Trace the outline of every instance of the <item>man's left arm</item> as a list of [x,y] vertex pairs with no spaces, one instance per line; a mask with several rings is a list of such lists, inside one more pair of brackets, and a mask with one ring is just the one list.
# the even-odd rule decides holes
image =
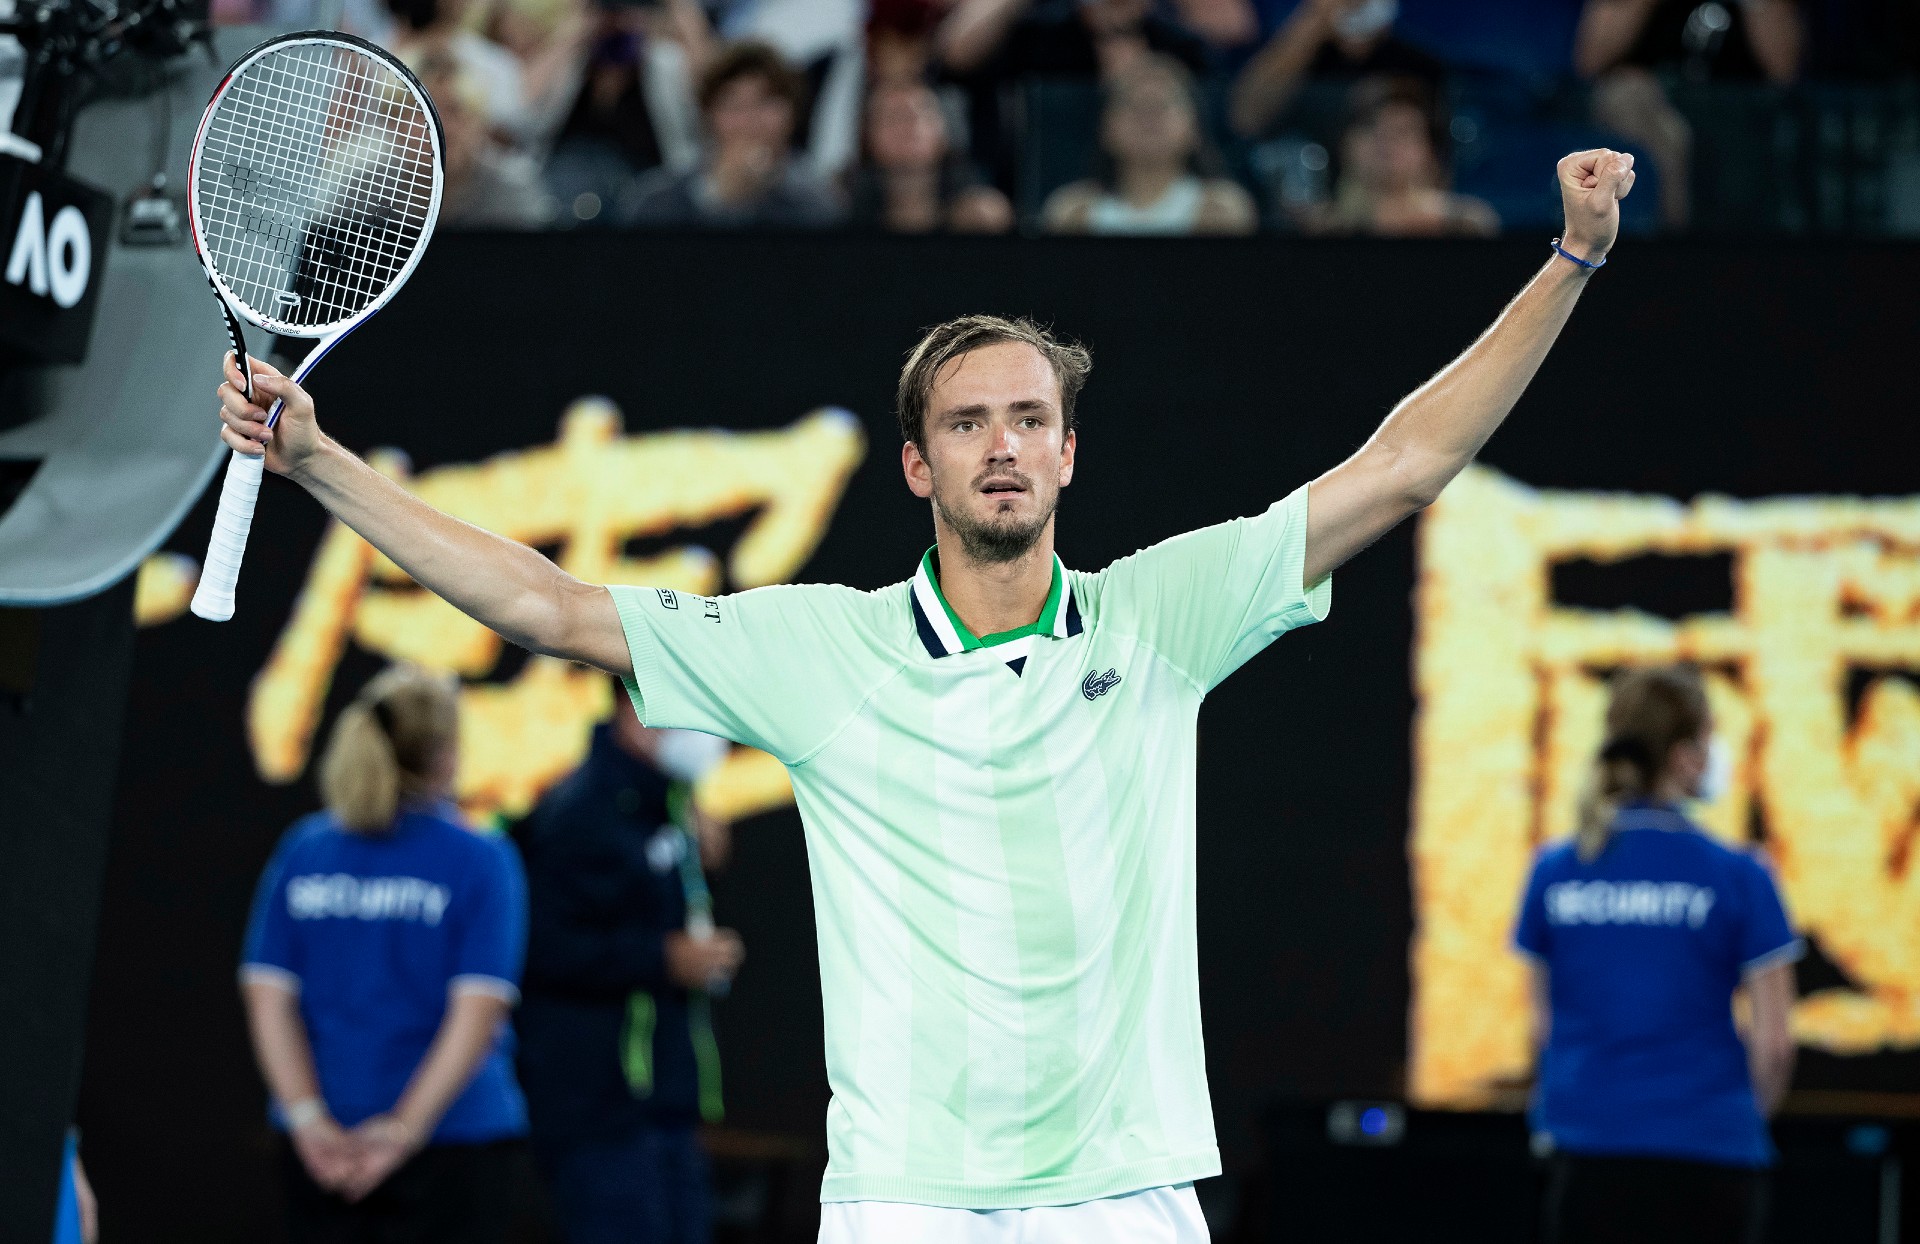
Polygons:
[[[1312,483],[1309,495],[1304,583],[1312,585],[1409,516],[1431,504],[1451,480],[1470,463],[1519,398],[1560,333],[1592,271],[1555,253],[1484,334],[1445,368],[1400,402],[1368,442],[1347,460]],[[1632,156],[1602,149],[1568,155],[1557,166],[1566,220],[1563,248],[1590,263],[1603,259],[1617,238],[1620,202],[1635,181]]]

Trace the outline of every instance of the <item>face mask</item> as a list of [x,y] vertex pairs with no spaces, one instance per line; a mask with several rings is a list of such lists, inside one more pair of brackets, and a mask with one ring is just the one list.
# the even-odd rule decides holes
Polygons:
[[726,740],[700,732],[678,729],[668,729],[660,732],[654,759],[655,766],[672,781],[695,782],[725,758],[731,745]]
[[1390,27],[1398,16],[1399,0],[1362,0],[1359,4],[1344,11],[1334,19],[1334,28],[1340,37],[1352,40],[1366,39]]
[[1734,762],[1732,752],[1723,739],[1716,735],[1709,740],[1706,765],[1696,789],[1696,798],[1705,803],[1717,802],[1728,794],[1732,785]]

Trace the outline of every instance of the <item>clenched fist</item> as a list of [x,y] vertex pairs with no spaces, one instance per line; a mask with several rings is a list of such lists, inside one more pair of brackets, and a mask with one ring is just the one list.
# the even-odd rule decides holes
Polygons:
[[1635,181],[1634,156],[1605,148],[1569,154],[1557,164],[1566,222],[1562,244],[1568,252],[1594,263],[1605,257],[1617,238],[1620,218],[1619,202],[1629,193]]

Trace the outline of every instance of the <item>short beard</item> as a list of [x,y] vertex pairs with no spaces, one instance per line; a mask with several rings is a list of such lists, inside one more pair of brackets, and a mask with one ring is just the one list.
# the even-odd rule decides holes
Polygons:
[[934,509],[961,541],[962,550],[971,562],[988,565],[1007,564],[1018,560],[1034,548],[1057,509],[1058,494],[1048,507],[1030,523],[976,522],[966,515],[949,511],[941,502],[937,488],[933,495]]

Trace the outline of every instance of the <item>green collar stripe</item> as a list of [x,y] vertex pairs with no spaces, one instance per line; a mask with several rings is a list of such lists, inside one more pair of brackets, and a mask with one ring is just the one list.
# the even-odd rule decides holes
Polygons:
[[937,571],[937,546],[924,553],[922,567],[933,592],[959,640],[961,652],[994,646],[1036,634],[1050,635],[1054,631],[1062,601],[1064,577],[1058,555],[1053,558],[1051,583],[1049,593],[1039,617],[1035,622],[1010,630],[978,638],[968,629],[947,601],[940,587]]

